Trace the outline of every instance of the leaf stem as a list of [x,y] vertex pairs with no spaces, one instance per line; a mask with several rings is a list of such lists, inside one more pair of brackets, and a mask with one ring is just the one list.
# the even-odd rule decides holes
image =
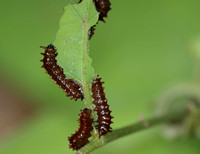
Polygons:
[[[91,2],[91,0],[87,0],[86,15],[83,19],[82,21],[83,21],[84,34],[83,37],[83,55],[83,82],[82,84],[84,96],[85,102],[86,107],[92,111],[91,117],[95,122],[97,119],[97,115],[94,111],[95,106],[93,104],[91,94],[90,85],[92,81],[93,78],[88,81],[86,76],[87,74],[87,70],[86,72],[87,66],[86,67],[87,62],[85,62],[89,59],[85,58],[88,56],[89,49],[88,26],[89,7]],[[95,126],[93,126],[94,131],[92,133],[93,139],[98,138],[98,133],[95,128]]]
[[137,132],[147,129],[151,128],[160,124],[163,124],[172,120],[176,120],[184,118],[189,112],[186,108],[172,113],[171,112],[158,117],[155,117],[148,120],[143,120],[132,125],[117,129],[111,132],[104,136],[103,136],[99,139],[96,138],[94,139],[89,143],[77,152],[79,154],[85,154],[90,152],[112,141]]
[[84,83],[82,86],[83,88],[85,103],[86,107],[90,109],[93,109],[93,105],[91,96],[90,92],[90,88],[88,84]]

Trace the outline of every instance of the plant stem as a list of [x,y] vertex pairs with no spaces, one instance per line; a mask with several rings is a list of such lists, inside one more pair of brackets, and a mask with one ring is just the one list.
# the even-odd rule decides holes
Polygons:
[[184,118],[188,113],[189,113],[187,109],[183,109],[176,112],[170,113],[157,117],[152,118],[148,120],[144,120],[136,123],[129,126],[124,127],[113,131],[104,136],[103,136],[99,139],[96,138],[94,139],[77,152],[77,153],[81,154],[85,154],[90,152],[112,141],[137,132],[146,129],[152,128],[153,126],[157,126],[157,125],[166,123],[172,120],[176,120]]
[[[87,0],[87,6],[85,12],[86,10],[86,16],[82,19],[83,23],[84,32],[83,39],[83,73],[83,80],[82,85],[84,96],[85,103],[86,107],[92,111],[91,117],[94,121],[97,120],[97,114],[95,114],[94,110],[95,106],[93,104],[91,94],[90,85],[93,79],[92,77],[89,81],[87,78],[87,72],[89,72],[85,69],[87,69],[87,65],[89,48],[89,42],[88,27],[89,25],[88,20],[89,12],[89,8],[91,1],[92,0]],[[92,134],[93,137],[96,138],[98,132],[96,130],[94,126],[94,132]]]
[[90,92],[90,88],[88,84],[87,85],[86,83],[82,85],[84,94],[85,104],[87,108],[92,109],[93,109],[93,105]]

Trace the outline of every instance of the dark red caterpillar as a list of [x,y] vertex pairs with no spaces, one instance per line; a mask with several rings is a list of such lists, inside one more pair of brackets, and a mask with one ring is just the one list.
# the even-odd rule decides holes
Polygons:
[[[103,18],[106,17],[107,17],[107,13],[111,10],[110,6],[111,4],[109,0],[93,0],[93,1],[95,4],[96,9],[99,13],[99,20],[105,22]],[[77,3],[81,3],[83,1],[81,0]]]
[[[111,10],[111,4],[109,0],[93,0],[94,3],[97,11],[99,12],[99,19],[97,20],[105,22],[104,17],[107,17],[108,12]],[[89,31],[89,39],[91,39],[94,34],[94,32],[95,28],[93,28],[97,25],[95,25],[91,27]],[[83,1],[81,0],[77,3],[81,3]]]
[[105,22],[103,18],[106,17],[107,17],[107,13],[111,10],[110,6],[111,4],[109,0],[93,0],[95,4],[96,8],[96,10],[100,13],[99,16],[99,20]]
[[96,25],[95,25],[90,28],[88,33],[89,39],[90,40],[94,34],[95,29]]
[[[97,11],[99,12],[99,21],[101,21],[105,22],[104,17],[107,17],[108,12],[111,10],[110,6],[111,4],[109,0],[93,0],[94,3]],[[89,31],[89,39],[91,39],[94,34],[95,28],[93,28],[97,25],[95,25],[91,27]]]
[[45,53],[42,53],[40,54],[44,55],[44,59],[40,61],[43,62],[43,66],[42,67],[46,69],[46,74],[47,72],[50,76],[50,78],[52,78],[56,84],[58,84],[60,88],[64,89],[64,91],[68,94],[66,95],[72,97],[70,98],[76,100],[80,98],[82,101],[84,97],[84,96],[80,85],[73,80],[69,79],[66,79],[66,77],[64,73],[63,74],[63,70],[59,65],[58,67],[56,57],[57,55],[56,50],[54,46],[51,43],[48,47],[41,46],[41,48],[45,49]]
[[93,104],[97,105],[95,106],[97,107],[93,110],[97,111],[98,119],[97,121],[98,123],[97,127],[99,132],[99,137],[100,137],[105,134],[112,129],[110,126],[112,122],[111,119],[114,118],[110,115],[111,111],[109,109],[109,105],[107,103],[107,99],[105,97],[105,93],[103,92],[104,88],[102,85],[105,82],[101,82],[101,78],[98,77],[93,81],[92,86],[92,90],[93,94],[92,96],[94,99]]
[[91,136],[91,132],[93,129],[92,125],[93,121],[94,120],[90,117],[91,113],[91,110],[90,110],[86,108],[87,109],[82,110],[80,115],[79,124],[80,122],[80,127],[78,131],[70,137],[68,138],[70,143],[70,148],[73,148],[73,150],[78,150],[89,142],[88,138]]

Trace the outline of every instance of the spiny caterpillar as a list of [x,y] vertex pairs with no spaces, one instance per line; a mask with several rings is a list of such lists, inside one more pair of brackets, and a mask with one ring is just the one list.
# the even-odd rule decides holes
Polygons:
[[88,138],[91,136],[91,132],[93,129],[92,125],[93,121],[94,120],[90,117],[91,113],[91,110],[90,110],[86,108],[87,109],[82,110],[80,114],[79,113],[80,119],[79,118],[80,127],[77,132],[70,137],[68,139],[70,143],[69,147],[74,149],[72,150],[78,150],[89,142]]
[[[99,19],[97,20],[105,22],[104,17],[107,17],[108,12],[111,10],[111,4],[109,0],[93,0],[94,3],[96,8],[97,12],[99,12]],[[91,27],[89,31],[89,39],[91,39],[94,34],[95,28],[93,28],[97,25],[95,25]],[[81,0],[77,3],[81,3],[83,1]]]
[[57,55],[55,47],[51,44],[49,46],[45,47],[46,46],[41,46],[41,48],[45,49],[45,51],[44,53],[40,53],[44,56],[44,59],[40,61],[43,62],[43,66],[42,67],[46,69],[46,73],[48,73],[49,74],[51,79],[53,79],[55,84],[58,84],[60,88],[64,89],[64,91],[68,94],[66,95],[72,97],[70,98],[76,100],[80,98],[82,101],[84,98],[84,97],[81,86],[73,80],[71,79],[67,79],[64,73],[62,68],[61,67],[57,65],[56,55],[57,57]]
[[[96,8],[97,12],[99,12],[99,20],[105,22],[103,18],[106,17],[107,17],[107,13],[111,10],[111,4],[109,0],[93,0],[94,3]],[[81,3],[83,1],[81,0],[77,3]]]
[[96,8],[96,9],[99,13],[99,20],[105,22],[103,18],[106,17],[107,17],[107,13],[111,10],[110,6],[111,4],[109,0],[93,0],[95,4]]
[[[109,0],[93,0],[94,3],[97,11],[99,12],[99,19],[97,20],[105,22],[104,17],[107,17],[108,12],[111,10],[110,6],[111,4]],[[91,39],[94,34],[95,28],[93,28],[97,25],[95,25],[91,27],[89,31],[89,39]],[[98,23],[99,22],[95,23],[98,24]]]
[[98,77],[93,81],[92,86],[92,92],[93,92],[92,96],[94,99],[93,104],[97,105],[95,106],[97,107],[93,110],[97,111],[98,118],[97,122],[98,122],[97,128],[99,132],[99,138],[103,135],[105,134],[112,129],[110,126],[112,122],[111,119],[114,118],[110,115],[111,111],[109,109],[109,105],[107,103],[107,99],[105,98],[104,87],[102,87],[102,84],[105,82],[101,82],[101,78]]

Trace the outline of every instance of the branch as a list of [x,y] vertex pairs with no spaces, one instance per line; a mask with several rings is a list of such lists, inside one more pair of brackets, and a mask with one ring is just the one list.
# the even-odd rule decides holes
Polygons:
[[101,137],[100,139],[96,138],[94,139],[89,143],[77,152],[79,154],[85,154],[91,152],[96,149],[114,140],[116,140],[128,135],[147,129],[151,128],[160,124],[163,124],[172,120],[176,120],[183,119],[189,112],[186,108],[176,112],[170,113],[157,117],[152,118],[148,120],[144,120],[140,122],[138,122],[129,126],[114,130],[106,135]]

